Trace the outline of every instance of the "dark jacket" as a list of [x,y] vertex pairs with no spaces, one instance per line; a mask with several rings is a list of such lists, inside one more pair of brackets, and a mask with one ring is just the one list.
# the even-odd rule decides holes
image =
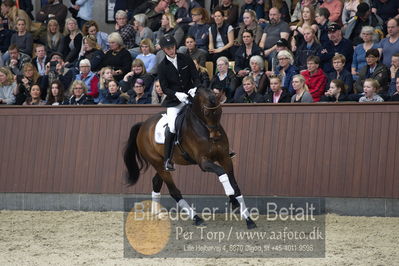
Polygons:
[[122,50],[118,52],[118,53],[114,55],[112,50],[110,50],[106,53],[104,58],[102,62],[102,67],[109,66],[113,68],[115,70],[122,70],[123,73],[120,75],[114,75],[115,80],[119,81],[131,70],[132,58],[129,52],[124,48],[122,48]]
[[[332,96],[328,96],[325,95],[321,96],[320,101],[321,102],[335,102],[337,101],[336,97]],[[347,101],[349,101],[348,96],[344,94],[340,94],[338,98],[338,102]]]
[[215,23],[211,25],[211,32],[213,39],[213,44],[215,49],[216,49],[216,45],[217,33],[219,32],[222,39],[224,45],[228,44],[228,30],[229,24],[228,24],[225,22],[223,22],[222,26],[219,28],[217,28],[217,26]]
[[256,13],[256,17],[257,19],[264,18],[265,16],[264,8],[263,7],[263,2],[262,5],[257,3],[258,2],[257,0],[253,0],[252,3],[248,4],[244,3],[243,4],[241,7],[240,12],[239,22],[243,22],[243,15],[246,10],[252,10]]
[[[294,65],[290,65],[285,72],[286,72],[286,76],[284,80],[284,84],[282,84],[282,87],[286,89],[289,93],[291,95],[295,94],[295,91],[293,87],[292,86],[292,80],[295,75],[299,74],[299,72],[298,68]],[[280,74],[281,67],[279,66],[278,66],[275,71],[275,74],[278,75]]]
[[357,81],[355,82],[354,89],[356,93],[362,93],[363,91],[363,87],[365,79],[368,78],[374,79],[378,81],[380,85],[381,89],[380,92],[386,93],[388,89],[388,87],[390,80],[390,74],[389,70],[384,64],[380,63],[378,63],[373,73],[368,77],[368,74],[370,67],[367,65],[361,69],[360,69]]
[[251,95],[249,95],[246,93],[239,99],[235,102],[238,103],[265,103],[265,97],[258,93],[254,91]]
[[[353,92],[353,79],[352,74],[345,69],[343,69],[340,73],[340,75],[338,79],[343,81],[347,87],[347,93],[345,94],[352,94]],[[337,79],[337,72],[335,71],[327,74],[327,82],[325,90],[329,90],[328,89],[332,80]]]
[[3,54],[7,52],[10,45],[11,37],[15,32],[15,31],[7,29],[2,29],[4,30],[0,30],[0,50]]
[[144,94],[137,102],[136,99],[136,95],[131,95],[130,100],[129,98],[128,104],[151,104],[151,96],[147,94]]
[[233,97],[235,91],[237,87],[237,81],[235,73],[230,69],[229,68],[226,79],[220,80],[218,74],[215,74],[212,79],[210,85],[210,89],[219,88],[219,89],[223,89],[226,93],[226,95],[229,102]]
[[78,59],[76,66],[79,67],[79,62],[83,59],[87,59],[90,61],[91,67],[91,71],[96,72],[100,70],[101,70],[102,60],[103,60],[105,56],[102,50],[95,49],[91,49],[93,50],[87,52],[82,56]]
[[70,97],[69,101],[68,99],[68,104],[71,105],[85,105],[94,104],[93,98],[92,97],[87,95],[84,95],[78,100],[77,101],[75,96]]
[[251,51],[251,54],[249,55],[246,54],[246,47],[244,44],[239,47],[236,52],[234,57],[235,65],[234,70],[237,74],[240,70],[246,69],[250,70],[250,66],[249,62],[251,57],[255,55],[259,55],[262,56],[263,52],[261,48],[255,43],[253,43]]
[[[291,95],[287,92],[284,90],[283,90],[278,101],[278,103],[287,103],[291,102]],[[273,103],[273,94],[275,94],[271,91],[265,95],[265,102],[268,103]]]
[[127,99],[121,96],[121,91],[120,93],[119,91],[114,94],[112,94],[108,92],[104,98],[99,102],[102,104],[125,104],[127,103]]
[[209,25],[207,24],[197,24],[190,26],[188,30],[188,35],[191,36],[195,37],[196,43],[197,48],[202,49],[206,51],[208,50],[209,36]]
[[[345,69],[351,72],[351,67],[353,59],[353,55],[354,51],[353,47],[352,42],[348,40],[343,38],[338,45],[333,45],[335,44],[331,41],[330,41],[324,45],[323,44],[320,51],[317,55],[321,58],[321,64],[322,68],[325,73],[329,73],[334,71],[334,69],[332,65],[332,58],[338,53],[344,55],[346,59]],[[324,48],[327,52],[323,52]]]
[[177,53],[177,63],[178,69],[176,69],[172,62],[171,63],[165,55],[165,57],[158,66],[158,74],[161,87],[164,92],[167,96],[165,100],[162,104],[162,106],[167,107],[171,107],[179,105],[180,101],[176,98],[175,93],[178,92],[183,92],[187,93],[189,89],[194,87],[198,87],[200,83],[199,79],[199,75],[197,70],[192,59],[188,56],[183,54]]
[[126,82],[123,80],[120,81],[119,84],[123,92],[133,91],[133,87],[137,79],[141,79],[144,81],[145,93],[149,93],[153,82],[154,81],[152,75],[146,73],[146,74],[130,76]]
[[316,55],[320,52],[321,46],[319,43],[313,42],[312,46],[309,48],[307,48],[307,43],[305,42],[298,46],[298,47],[295,53],[295,64],[299,69],[299,71],[307,69],[307,58],[312,55]]
[[62,39],[61,44],[61,50],[64,57],[64,61],[67,62],[71,63],[75,61],[78,57],[79,53],[81,49],[82,41],[83,37],[81,33],[78,33],[74,39],[73,41],[74,45],[74,49],[70,49],[69,44],[71,41],[70,35],[67,35]]

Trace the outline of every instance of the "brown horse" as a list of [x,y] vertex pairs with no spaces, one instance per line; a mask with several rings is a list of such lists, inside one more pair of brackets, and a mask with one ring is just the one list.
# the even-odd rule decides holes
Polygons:
[[[249,216],[244,200],[234,176],[232,160],[229,155],[229,144],[227,136],[220,123],[222,111],[220,100],[211,90],[205,89],[198,89],[196,94],[188,108],[181,127],[181,132],[182,138],[180,142],[182,149],[176,148],[173,154],[173,159],[176,163],[181,165],[198,164],[203,171],[212,172],[218,176],[232,205],[233,210],[240,208],[241,217],[246,220],[248,230],[257,226]],[[186,211],[194,221],[196,225],[201,225],[203,221],[188,204],[183,198],[181,193],[175,185],[170,172],[164,170],[164,145],[156,143],[154,138],[155,126],[161,117],[160,113],[142,122],[135,124],[131,129],[129,138],[124,153],[124,161],[127,168],[127,179],[129,184],[133,185],[137,182],[141,170],[146,170],[149,164],[153,166],[157,172],[152,181],[153,185],[152,200],[160,202],[160,191],[164,181],[167,186],[170,194],[176,201],[179,207]],[[182,150],[186,152],[191,159],[190,161],[182,155]]]

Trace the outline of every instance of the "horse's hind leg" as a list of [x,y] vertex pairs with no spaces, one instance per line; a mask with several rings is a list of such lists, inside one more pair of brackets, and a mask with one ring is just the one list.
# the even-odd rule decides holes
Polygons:
[[158,173],[156,173],[152,180],[153,187],[152,196],[152,209],[151,207],[152,213],[156,214],[160,212],[160,208],[159,210],[160,205],[161,195],[160,191],[162,187],[163,183],[163,181],[161,177]]
[[[161,166],[156,168],[157,174],[163,181],[167,186],[170,194],[175,200],[180,208],[187,213],[192,220],[193,220],[195,225],[200,225],[204,222],[202,218],[199,217],[195,211],[187,202],[183,197],[180,191],[176,186],[173,180],[170,172],[164,170],[162,162],[160,165]],[[153,187],[154,185],[154,181],[155,177],[154,175],[153,182]],[[159,185],[162,186],[162,182]],[[158,178],[155,180],[158,181]],[[159,188],[160,191],[160,186]]]
[[234,176],[234,172],[232,163],[231,158],[227,157],[220,161],[221,166],[218,165],[208,160],[205,160],[199,164],[202,170],[210,172],[213,172],[219,176],[219,180],[222,184],[226,194],[229,197],[232,204],[232,208],[233,210],[240,207],[240,214],[242,218],[246,220],[248,230],[256,227],[256,224],[252,220],[249,215],[245,202]]

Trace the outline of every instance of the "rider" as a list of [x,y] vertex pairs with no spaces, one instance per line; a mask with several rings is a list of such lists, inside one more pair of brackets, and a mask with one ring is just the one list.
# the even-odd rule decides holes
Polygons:
[[167,107],[167,118],[168,126],[165,135],[165,151],[164,155],[165,161],[164,166],[166,171],[171,171],[175,170],[171,160],[173,149],[173,142],[176,134],[175,125],[175,120],[179,112],[185,105],[189,103],[189,93],[193,98],[197,87],[200,84],[198,72],[191,57],[176,52],[176,41],[173,36],[167,35],[161,39],[159,44],[166,56],[160,63],[158,66],[158,72],[160,84],[162,89],[167,96],[161,106]]

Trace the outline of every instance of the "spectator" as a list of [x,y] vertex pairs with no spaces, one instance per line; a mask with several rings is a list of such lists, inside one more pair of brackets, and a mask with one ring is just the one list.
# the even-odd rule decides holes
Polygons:
[[397,76],[396,79],[396,84],[395,82],[396,88],[396,90],[390,98],[390,101],[399,101],[399,76]]
[[[327,86],[329,86],[331,81],[336,79],[338,80],[342,80],[347,86],[347,90],[346,90],[348,94],[352,94],[353,92],[353,79],[351,73],[344,68],[346,61],[346,59],[344,55],[338,54],[333,57],[333,67],[335,71],[327,74]],[[326,86],[326,90],[328,89]]]
[[175,2],[178,7],[178,8],[175,14],[176,22],[184,31],[186,33],[187,33],[189,25],[192,21],[191,11],[195,8],[199,8],[201,7],[197,1],[193,0],[175,0]]
[[364,83],[366,79],[373,79],[378,81],[378,88],[381,88],[381,92],[386,93],[388,89],[388,85],[390,80],[389,71],[386,66],[379,62],[380,54],[378,49],[369,49],[366,53],[366,59],[367,65],[360,70],[358,79],[355,83],[354,88],[356,93],[362,93],[363,91]]
[[47,55],[50,55],[55,52],[61,52],[62,48],[62,44],[63,38],[62,34],[61,34],[59,25],[56,19],[50,19],[48,22],[47,26],[47,30],[43,33],[41,37],[41,41],[45,46],[47,51]]
[[[285,0],[266,0],[265,3],[265,17],[260,19],[259,20],[260,23],[267,23],[265,22],[269,20],[269,12],[270,8],[274,7],[278,8],[281,14],[281,19],[286,22],[289,23],[291,22],[291,13]],[[296,7],[296,3],[294,3],[295,0],[292,2],[293,9],[295,5]]]
[[295,53],[295,64],[299,69],[300,71],[306,69],[307,67],[307,58],[312,55],[316,55],[320,53],[321,47],[320,43],[319,42],[316,37],[314,29],[313,29],[309,27],[304,27],[303,30],[304,43],[303,43],[294,51]]
[[126,104],[127,102],[127,100],[125,96],[123,96],[120,90],[118,83],[114,80],[110,80],[108,84],[108,91],[104,98],[98,103],[101,104]]
[[360,44],[359,44],[355,47],[354,52],[352,66],[352,74],[354,79],[357,79],[360,69],[367,65],[366,60],[366,51],[373,48],[377,48],[378,46],[376,42],[376,37],[374,32],[374,28],[369,26],[364,26],[361,31],[361,37],[364,43]]
[[[206,61],[207,53],[206,51],[202,49],[198,49],[195,38],[192,36],[188,35],[185,40],[185,46],[179,48],[179,52],[190,56],[193,60],[195,59],[201,66],[205,66]],[[161,62],[158,59],[157,62]]]
[[[162,15],[166,12],[169,6],[170,1],[166,0],[158,0],[157,2],[155,1],[146,1],[139,6],[133,11],[133,15],[143,13],[147,16],[148,20],[148,27],[154,32],[158,30],[160,28]],[[131,2],[133,1],[128,1]]]
[[363,87],[364,95],[359,100],[360,103],[365,102],[382,102],[384,101],[382,97],[377,94],[377,92],[379,89],[380,88],[379,83],[377,80],[370,78],[369,78],[364,81],[364,89]]
[[49,105],[60,105],[67,104],[67,98],[65,97],[64,88],[62,84],[59,80],[54,80],[50,85],[50,89],[48,95],[46,104]]
[[100,101],[104,98],[108,91],[108,85],[111,80],[114,80],[114,78],[112,74],[113,71],[112,68],[108,67],[103,67],[100,72],[100,77],[98,85],[99,91],[99,101]]
[[306,84],[313,98],[313,101],[316,102],[320,101],[320,97],[324,94],[325,88],[326,88],[327,78],[323,71],[320,67],[320,58],[317,56],[310,56],[307,60],[307,70],[301,71],[301,75],[305,78]]
[[282,51],[277,55],[279,63],[278,67],[275,70],[273,74],[277,75],[281,78],[282,82],[282,87],[291,95],[292,95],[296,92],[295,91],[292,84],[292,78],[299,73],[299,69],[294,65],[293,66],[294,61],[293,57],[291,53],[287,51]]
[[[144,3],[151,2],[153,1],[142,0],[144,1],[130,0],[115,0],[114,13],[115,15],[118,10],[124,10],[130,14],[132,14],[138,7]],[[141,13],[140,11],[139,13]]]
[[66,21],[65,35],[62,41],[61,48],[61,53],[62,53],[64,57],[65,63],[67,65],[70,63],[74,63],[74,61],[78,59],[79,53],[81,50],[83,36],[78,27],[77,22],[74,18],[68,18]]
[[385,66],[390,67],[392,55],[398,53],[399,53],[399,19],[390,19],[387,24],[387,28],[388,34],[389,36],[383,39],[379,42],[378,47],[381,54],[382,52],[383,57],[383,61],[382,62]]
[[314,10],[317,10],[320,4],[319,5],[319,1],[315,0],[304,0],[302,1],[298,1],[296,5],[295,4],[295,8],[291,17],[291,22],[295,22],[299,21],[302,16],[302,11],[304,7],[313,7]]
[[342,16],[341,18],[343,7],[343,2],[342,4],[341,0],[324,0],[320,7],[329,9],[330,14],[329,21],[332,22],[336,22],[334,23],[341,24],[342,22]]
[[56,19],[62,30],[65,26],[65,22],[67,15],[68,8],[61,2],[63,1],[55,0],[49,0],[47,5],[43,6],[37,14],[35,19],[39,22],[48,24],[47,23],[52,19]]
[[276,50],[276,44],[279,39],[284,39],[288,40],[290,30],[288,24],[284,21],[281,20],[281,15],[280,11],[276,8],[271,8],[269,12],[270,22],[265,28],[259,46],[265,50],[264,54],[271,66],[271,56],[272,52]]
[[347,60],[347,63],[344,68],[351,72],[351,66],[353,58],[353,48],[352,43],[348,40],[343,38],[341,27],[336,23],[331,23],[328,29],[328,36],[331,41],[326,44],[322,45],[322,49],[319,54],[322,63],[322,67],[325,73],[328,73],[334,71],[332,64],[332,59],[334,55],[339,54],[343,54]]
[[30,57],[32,56],[33,44],[33,38],[31,33],[27,32],[26,27],[26,23],[24,19],[20,18],[18,18],[16,22],[16,26],[17,32],[12,35],[10,45],[14,45],[13,44],[17,46],[20,52],[29,55]]
[[34,20],[34,18],[32,14],[32,12],[34,8],[32,2],[32,0],[18,0],[19,8],[25,11],[31,20]]
[[152,94],[151,101],[152,104],[163,104],[161,103],[165,100],[166,96],[163,91],[161,87],[160,83],[158,79],[156,79],[153,84]]
[[370,12],[370,6],[366,3],[362,3],[358,5],[357,10],[356,16],[349,22],[346,28],[344,38],[348,39],[352,41],[353,46],[357,46],[357,45],[362,43],[363,41],[361,37],[362,28],[366,26],[370,26],[374,28],[374,30],[380,32],[381,35],[383,35],[382,30],[383,21],[379,16],[374,14]]
[[148,20],[147,16],[144,14],[136,14],[134,17],[134,28],[136,32],[135,41],[135,45],[138,46],[139,46],[141,41],[144,39],[149,38],[147,39],[153,40],[154,38],[153,31],[147,26]]
[[322,46],[326,45],[330,40],[328,36],[328,32],[329,20],[330,13],[329,13],[328,9],[324,8],[319,8],[318,10],[317,8],[315,15],[315,19],[318,25],[319,29],[317,36]]
[[212,90],[214,93],[217,99],[219,99],[219,101],[221,104],[228,103],[229,103],[229,102],[226,96],[225,90],[222,88],[213,88],[213,90]]
[[220,5],[215,7],[213,11],[213,15],[215,15],[216,10],[221,10],[223,19],[227,25],[232,25],[230,26],[235,27],[237,24],[239,13],[239,9],[238,5],[234,4],[232,0],[221,0]]
[[23,104],[24,105],[46,105],[46,101],[42,100],[41,97],[41,90],[39,85],[35,84],[33,84],[31,88],[30,86],[29,92],[29,96]]
[[132,64],[131,67],[131,71],[126,74],[123,79],[119,83],[123,92],[129,92],[129,90],[131,94],[134,94],[134,90],[133,92],[132,89],[136,81],[136,79],[140,79],[144,81],[144,91],[147,95],[148,94],[150,93],[151,85],[153,82],[153,77],[149,74],[146,71],[143,61],[139,59],[135,59]]
[[[261,95],[265,95],[267,92],[268,87],[269,89],[269,79],[264,70],[264,58],[258,55],[255,55],[250,58],[250,72],[247,74],[254,79],[256,86],[256,92],[260,93]],[[242,86],[239,86],[236,90],[234,96],[234,100],[236,101],[241,98],[244,94],[244,90]]]
[[386,22],[390,20],[391,19],[395,18],[399,19],[399,2],[394,0],[370,0],[371,5],[373,13],[381,17],[384,22]]
[[[208,50],[209,40],[209,17],[208,13],[206,9],[201,7],[199,7],[191,10],[191,14],[194,25],[189,26],[188,33],[189,36],[193,36],[195,39],[195,43],[196,41],[197,48],[202,49],[206,51]],[[179,41],[175,36],[178,45],[178,47],[180,43]]]
[[265,14],[263,6],[263,2],[260,2],[256,0],[244,0],[244,2],[241,6],[239,19],[238,21],[239,23],[243,22],[243,16],[245,12],[251,10],[254,12],[255,12],[256,18],[257,19],[263,19],[265,16]]
[[75,4],[71,6],[73,9],[78,10],[77,19],[77,23],[80,29],[82,29],[84,23],[93,19],[94,1],[95,0],[76,0]]
[[270,91],[266,94],[265,98],[265,102],[268,103],[287,103],[291,101],[291,98],[289,94],[281,86],[282,82],[280,78],[277,76],[273,76],[271,77],[270,78]]
[[66,67],[63,58],[62,54],[57,52],[54,52],[54,53],[50,55],[50,60],[46,65],[46,73],[44,77],[43,78],[43,84],[44,84],[43,88],[48,88],[51,83],[56,80],[58,80],[62,83],[64,88],[67,88],[72,82],[75,76],[74,70]]
[[[131,49],[134,47],[135,43],[135,30],[133,26],[134,25],[128,24],[128,20],[127,13],[122,10],[118,10],[115,16],[116,21],[115,28],[115,29],[120,35],[122,39],[122,43],[120,43],[120,46],[123,46],[127,48],[125,49]],[[111,50],[111,46],[110,44],[110,48]],[[109,42],[109,37],[108,40]]]
[[91,67],[90,62],[88,59],[84,59],[79,62],[79,72],[80,73],[75,76],[75,80],[81,80],[85,83],[87,90],[85,93],[92,98],[93,98],[95,103],[98,103],[99,99],[98,98],[99,93],[98,90],[98,85],[99,79],[97,75],[91,71]]
[[256,84],[253,78],[249,76],[247,76],[243,78],[243,88],[245,93],[244,94],[241,98],[236,101],[238,103],[264,103],[265,101],[264,96],[257,92],[256,91]]
[[[3,18],[1,14],[0,15],[0,51],[3,55],[4,54],[8,51],[8,47],[10,46],[11,37],[14,33],[16,31],[10,30],[5,28],[3,24]],[[4,60],[5,62],[7,58],[3,58]]]
[[[279,64],[279,61],[277,56],[280,51],[287,51],[291,53],[293,53],[292,52],[289,47],[289,43],[288,40],[284,39],[281,39],[277,41],[276,46],[276,50],[271,53],[273,54],[270,55],[272,63],[271,70],[272,70],[271,74],[273,74],[273,71],[275,71]],[[270,67],[266,67],[265,65],[265,69],[269,68],[270,70]]]
[[206,68],[199,65],[198,61],[194,59],[193,60],[193,61],[197,70],[199,75],[200,87],[204,88],[208,88],[210,84],[210,81],[208,72]]
[[391,81],[389,86],[388,95],[391,96],[396,92],[396,81],[398,76],[399,78],[399,71],[398,73],[399,65],[399,53],[392,55],[392,61],[390,69]]
[[302,75],[298,74],[293,77],[292,82],[292,86],[295,90],[295,94],[291,97],[291,103],[313,103],[313,98],[309,91],[308,87],[305,82],[305,78]]
[[229,62],[227,57],[219,57],[216,62],[217,69],[218,71],[213,77],[210,84],[210,88],[213,90],[215,88],[220,88],[225,90],[228,101],[232,101],[235,91],[237,87],[237,82],[236,77],[234,73],[230,68],[229,70]]
[[334,79],[329,82],[329,89],[325,92],[323,96],[321,96],[320,102],[339,102],[346,101],[348,100],[347,93],[345,88],[345,84],[342,80]]
[[310,27],[314,32],[318,32],[318,27],[315,20],[315,13],[314,9],[310,6],[306,7],[303,7],[302,14],[300,21],[295,25],[291,26],[290,29],[292,33],[291,43],[292,51],[296,50],[298,46],[300,46],[305,43],[304,36],[304,29]]
[[110,66],[113,70],[113,75],[116,81],[120,81],[129,71],[131,67],[132,61],[131,56],[129,52],[124,46],[123,41],[120,34],[116,32],[109,34],[108,40],[110,48],[105,55],[102,63],[102,67]]
[[83,37],[83,43],[81,55],[77,61],[77,66],[82,59],[88,59],[90,62],[91,67],[91,71],[96,72],[98,72],[101,68],[102,61],[104,57],[105,56],[103,52],[100,48],[95,38],[95,36],[90,35],[86,35],[88,36]]
[[242,33],[246,30],[250,30],[254,33],[253,34],[254,41],[258,46],[262,37],[263,31],[263,30],[261,26],[258,23],[255,12],[252,10],[246,10],[243,14],[243,21],[239,26],[239,31],[237,36],[238,36],[234,43],[236,46],[242,45],[243,41],[242,37]]
[[151,96],[145,93],[144,86],[145,88],[144,80],[138,78],[138,79],[135,80],[134,87],[133,86],[134,93],[132,93],[128,102],[130,104],[151,104]]
[[99,31],[99,27],[97,23],[93,20],[90,20],[83,25],[82,31],[84,36],[88,36],[89,35],[94,37],[100,49],[104,52],[109,51],[108,35],[107,33]]
[[156,73],[156,64],[157,62],[156,57],[154,53],[155,49],[151,40],[147,38],[143,39],[140,43],[140,51],[141,53],[135,58],[142,60],[144,64],[147,73]]
[[39,75],[44,76],[46,71],[46,69],[45,67],[48,61],[48,57],[46,54],[45,46],[41,44],[37,44],[35,48],[35,53],[36,57],[32,59],[32,63],[33,65],[37,70],[39,74]]
[[10,70],[6,67],[0,67],[0,104],[14,104],[15,102],[15,97],[13,93],[17,85],[16,84],[14,80],[14,76]]
[[[169,35],[173,36],[176,40],[177,44],[177,46],[180,46],[183,41],[184,36],[184,32],[181,28],[177,26],[173,14],[172,14],[168,12],[162,15],[161,23],[161,26],[157,32],[156,31],[155,47],[158,51],[161,50],[161,46],[160,48],[159,42],[164,36]],[[158,61],[159,62],[162,60]]]
[[233,46],[234,40],[234,31],[233,27],[224,20],[222,11],[216,10],[213,15],[215,23],[210,26],[209,31],[209,47],[208,51],[214,63],[216,62],[218,58],[223,56],[231,59],[231,55],[229,49]]
[[26,23],[26,29],[29,33],[31,29],[31,19],[25,11],[21,9],[17,8],[14,0],[3,0],[1,6],[1,12],[3,16],[3,19],[7,19],[8,23],[8,27],[4,27],[12,30],[16,30],[17,19],[20,18],[24,19]]
[[70,94],[72,95],[69,99],[67,103],[67,104],[72,105],[83,105],[94,104],[93,100],[90,96],[86,95],[87,91],[87,88],[84,82],[80,80],[75,80],[72,84],[70,88]]
[[41,96],[42,100],[46,100],[47,90],[43,86],[43,77],[39,75],[38,71],[35,68],[32,63],[25,63],[23,67],[22,75],[18,75],[16,79],[17,81],[17,85],[14,91],[15,101],[15,105],[22,105],[29,96],[30,94],[30,90],[33,85],[37,84],[41,90]]
[[345,0],[344,2],[344,6],[342,12],[342,24],[343,24],[345,28],[346,26],[350,20],[356,16],[357,16],[358,6],[363,0]]
[[243,43],[237,50],[235,54],[234,59],[235,63],[234,70],[236,74],[239,78],[242,78],[250,73],[250,64],[249,62],[251,57],[255,55],[259,55],[262,56],[262,51],[258,45],[254,42],[254,36],[252,30],[244,30],[242,33],[242,37]]
[[14,75],[21,75],[22,73],[22,69],[24,64],[31,61],[31,58],[27,55],[19,52],[19,50],[16,45],[10,45],[8,49],[9,56],[8,60],[4,62],[6,67],[7,65],[11,70]]

